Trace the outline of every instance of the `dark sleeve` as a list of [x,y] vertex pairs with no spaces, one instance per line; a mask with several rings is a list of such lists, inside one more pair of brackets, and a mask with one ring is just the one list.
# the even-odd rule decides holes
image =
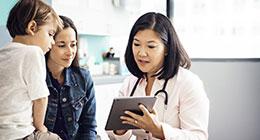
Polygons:
[[94,84],[89,72],[88,71],[84,71],[86,72],[83,72],[85,80],[86,80],[86,101],[83,108],[81,116],[80,116],[78,133],[76,137],[77,140],[96,140],[96,134],[97,136],[96,127],[97,127],[96,120],[96,100],[95,95]]

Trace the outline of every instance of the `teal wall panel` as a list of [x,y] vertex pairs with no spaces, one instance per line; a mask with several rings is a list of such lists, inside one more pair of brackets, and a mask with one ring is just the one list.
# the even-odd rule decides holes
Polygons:
[[87,51],[88,57],[90,57],[94,59],[95,63],[99,63],[103,62],[102,53],[108,50],[106,49],[109,48],[109,43],[110,37],[108,36],[89,35],[80,35],[80,47],[86,49]]
[[0,25],[6,25],[7,18],[10,10],[17,1],[18,0],[0,0]]

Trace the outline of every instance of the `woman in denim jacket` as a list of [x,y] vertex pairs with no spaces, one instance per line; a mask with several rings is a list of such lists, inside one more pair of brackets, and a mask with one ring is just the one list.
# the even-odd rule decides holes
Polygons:
[[56,133],[64,140],[92,140],[96,139],[96,121],[95,117],[96,113],[96,104],[94,86],[90,73],[86,70],[79,67],[77,54],[78,56],[78,38],[77,31],[71,19],[63,16],[59,16],[63,21],[64,29],[58,32],[55,36],[55,44],[49,53],[46,54],[47,72],[47,76],[46,80],[50,93],[46,115],[45,124],[49,130]]

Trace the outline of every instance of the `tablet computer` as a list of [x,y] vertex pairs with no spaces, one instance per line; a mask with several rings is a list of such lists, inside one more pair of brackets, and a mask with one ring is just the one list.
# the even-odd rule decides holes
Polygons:
[[138,108],[139,104],[143,104],[151,113],[152,110],[154,105],[157,98],[152,96],[146,96],[142,97],[127,97],[115,98],[113,101],[110,111],[105,128],[105,130],[115,130],[126,129],[124,130],[131,129],[140,129],[136,127],[131,125],[126,124],[122,124],[122,119],[121,121],[120,116],[127,115],[123,112],[127,110],[135,113],[141,115],[143,115],[142,111]]

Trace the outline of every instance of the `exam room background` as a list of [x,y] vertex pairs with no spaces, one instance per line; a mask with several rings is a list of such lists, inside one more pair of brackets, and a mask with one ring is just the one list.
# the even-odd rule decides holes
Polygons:
[[[260,17],[259,19],[260,0],[199,0],[195,1],[191,0],[168,0],[173,8],[171,15],[180,38],[192,59],[192,71],[200,76],[204,83],[210,102],[209,139],[210,140],[259,140],[260,136],[259,129],[260,131],[260,109],[259,111],[260,103],[259,101],[260,97],[260,76],[259,72],[260,68]],[[106,90],[112,92],[117,90],[120,86],[120,82],[118,83],[96,84],[97,92],[98,114],[98,132],[102,139],[107,139],[105,132],[103,130],[110,107],[106,104],[106,100],[111,100],[117,94],[105,95],[105,90],[112,87],[112,90]],[[1,47],[11,39],[5,28],[7,14],[10,9],[16,0],[0,0],[0,43]],[[104,36],[88,34],[86,38],[91,36],[90,40],[95,43],[103,39],[113,38],[113,35]],[[109,6],[107,0],[86,0],[95,4],[95,2],[106,3],[105,7]],[[56,0],[47,0],[51,3]],[[76,0],[76,2],[81,2],[84,0]],[[112,11],[107,14],[113,15]]]

